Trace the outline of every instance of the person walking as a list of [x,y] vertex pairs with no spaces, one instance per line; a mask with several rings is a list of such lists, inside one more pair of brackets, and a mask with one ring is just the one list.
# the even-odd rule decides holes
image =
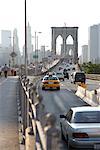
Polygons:
[[0,65],[0,78],[2,74],[2,67]]
[[9,69],[6,63],[5,66],[3,68],[5,78],[7,78],[8,71]]

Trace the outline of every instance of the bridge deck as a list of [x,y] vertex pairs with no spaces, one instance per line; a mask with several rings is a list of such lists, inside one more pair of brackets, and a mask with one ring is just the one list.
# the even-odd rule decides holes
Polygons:
[[17,109],[16,92],[17,81],[17,77],[9,77],[6,79],[4,78],[0,79],[0,150],[19,150],[19,141],[18,137],[19,139],[18,130],[18,120]]

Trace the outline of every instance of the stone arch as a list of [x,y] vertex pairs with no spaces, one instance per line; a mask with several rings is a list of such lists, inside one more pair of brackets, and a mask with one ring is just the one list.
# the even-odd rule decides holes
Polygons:
[[61,54],[62,47],[63,39],[61,35],[58,35],[56,39],[56,52],[57,54]]
[[70,44],[73,45],[74,41],[72,36],[70,35],[69,35],[66,40],[66,44]]
[[77,38],[78,34],[78,27],[52,27],[52,53],[55,54],[56,54],[56,38],[60,35],[61,35],[63,39],[62,50],[62,56],[65,57],[67,56],[68,52],[69,43],[68,45],[66,42],[67,37],[69,37],[69,35],[72,36],[73,40],[73,62],[76,63],[78,62],[78,36]]

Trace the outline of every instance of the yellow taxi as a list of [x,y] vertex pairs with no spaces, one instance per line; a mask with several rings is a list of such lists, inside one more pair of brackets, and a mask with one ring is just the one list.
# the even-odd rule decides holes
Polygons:
[[44,76],[44,77],[42,81],[42,90],[47,89],[55,89],[60,90],[60,82],[57,76],[53,75],[48,75]]

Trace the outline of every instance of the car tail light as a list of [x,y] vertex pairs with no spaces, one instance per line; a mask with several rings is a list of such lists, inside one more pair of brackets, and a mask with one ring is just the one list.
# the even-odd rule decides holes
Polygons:
[[44,84],[48,84],[48,82],[43,82]]
[[54,82],[54,84],[58,84],[58,82]]
[[88,134],[86,133],[73,133],[73,137],[76,138],[88,138]]

